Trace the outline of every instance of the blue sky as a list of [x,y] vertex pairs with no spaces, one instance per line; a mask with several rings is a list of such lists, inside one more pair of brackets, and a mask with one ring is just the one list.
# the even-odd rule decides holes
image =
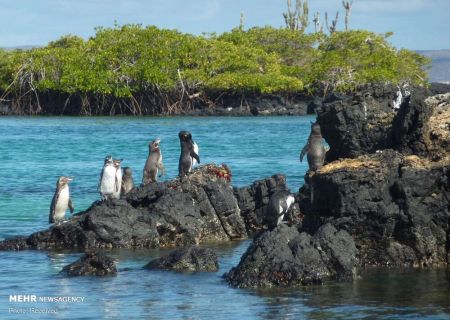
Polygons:
[[[286,8],[286,0],[70,0],[0,0],[0,47],[31,45],[43,45],[66,34],[75,34],[87,38],[93,34],[95,26],[112,26],[116,20],[119,24],[140,23],[144,25],[155,25],[162,28],[175,28],[183,32],[198,34],[205,32],[219,32],[227,31],[238,25],[241,11],[245,16],[245,27],[271,25],[277,27],[284,26],[282,15]],[[350,27],[354,29],[366,29],[380,33],[394,31],[391,41],[396,47],[412,49],[450,49],[450,0],[354,0],[352,15],[350,19]],[[344,13],[341,0],[309,0],[310,16],[317,11],[323,15],[326,10],[333,18],[337,9],[340,11],[341,18],[338,24],[338,29],[344,29],[343,20]]]

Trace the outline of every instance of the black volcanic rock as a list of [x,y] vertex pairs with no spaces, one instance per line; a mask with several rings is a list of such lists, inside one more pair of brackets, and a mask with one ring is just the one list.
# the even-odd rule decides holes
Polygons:
[[82,257],[73,263],[64,267],[61,272],[70,276],[97,276],[116,275],[117,271],[115,263],[113,259],[107,256],[101,252],[91,251],[86,253]]
[[331,149],[327,152],[326,161],[332,161],[340,158],[355,157],[367,153],[372,153],[379,149],[384,149],[389,147],[389,142],[388,137],[390,136],[391,128],[390,124],[395,114],[391,110],[387,102],[381,105],[372,97],[368,94],[360,93],[359,95],[349,96],[341,96],[333,95],[328,97],[324,102],[322,107],[317,110],[317,121],[321,127],[322,135],[329,145]]
[[[296,227],[279,226],[275,230],[262,233],[249,248],[237,266],[224,276],[232,286],[245,287],[297,286],[303,284],[319,283],[331,279],[351,279],[357,268],[369,266],[420,267],[445,266],[449,262],[450,233],[450,93],[427,98],[428,91],[416,88],[410,97],[405,99],[396,113],[388,106],[365,105],[366,98],[356,95],[350,97],[334,95],[325,100],[318,117],[330,145],[329,159],[341,158],[326,165],[316,172],[308,172],[305,177],[305,183],[297,196],[303,218]],[[246,199],[257,199],[258,185],[241,189],[237,196],[242,208],[247,208],[244,215],[248,226],[257,225],[258,217],[255,203]]]
[[427,150],[423,137],[426,124],[430,118],[433,112],[433,108],[428,105],[424,100],[431,94],[428,90],[421,88],[414,88],[414,90],[410,96],[405,98],[400,107],[400,108],[393,121],[392,132],[392,145],[391,147],[405,154],[413,154],[421,156],[426,156]]
[[430,90],[432,95],[436,95],[441,94],[450,93],[450,83],[446,83],[433,82],[430,86]]
[[[281,174],[276,174],[269,178],[255,181],[252,185],[240,188],[235,188],[234,191],[238,204],[241,210],[241,215],[244,219],[248,232],[251,234],[262,229],[267,227],[266,209],[270,198],[276,191],[283,190],[288,190],[285,176]],[[292,205],[286,216],[287,219],[292,222],[297,220],[300,213],[298,210],[298,206]]]
[[197,168],[181,180],[178,178],[167,182],[155,183],[135,188],[122,198],[95,202],[85,211],[77,214],[69,221],[51,226],[49,229],[37,232],[27,237],[21,237],[0,241],[0,250],[48,249],[55,248],[104,248],[121,247],[126,248],[147,247],[184,246],[193,245],[208,241],[225,241],[248,238],[248,231],[262,226],[246,225],[252,220],[245,217],[250,214],[247,203],[257,203],[257,210],[264,212],[272,189],[276,188],[278,181],[285,186],[285,179],[282,175],[259,181],[259,185],[268,187],[255,194],[250,187],[245,199],[235,196],[243,193],[232,189],[230,182],[231,173],[226,166],[205,165]]
[[177,249],[167,255],[151,261],[144,267],[150,269],[156,269],[191,272],[216,272],[219,268],[217,255],[211,249],[194,246]]
[[237,267],[233,268],[225,275],[225,279],[234,287],[269,287],[278,286],[287,287],[322,283],[328,280],[345,280],[352,279],[355,275],[357,263],[356,257],[357,250],[351,236],[345,231],[339,231],[329,224],[323,226],[312,236],[304,232],[299,232],[297,228],[281,225],[271,231],[267,231],[255,240],[245,253]]
[[434,266],[445,265],[448,253],[446,249],[448,242],[450,200],[450,162],[435,163],[417,156],[405,156],[393,150],[385,150],[379,153],[359,157],[355,159],[345,159],[330,163],[314,174],[309,176],[308,185],[300,190],[300,208],[305,214],[302,226],[305,231],[313,233],[325,223],[330,223],[338,229],[346,230],[354,239],[359,251],[359,259],[362,266]]
[[430,91],[420,87],[411,87],[411,96],[404,96],[399,111],[392,110],[393,102],[396,98],[399,88],[395,86],[387,86],[383,89],[378,86],[363,88],[352,95],[339,95],[333,94],[324,99],[323,106],[317,109],[318,116],[317,121],[321,126],[322,134],[330,147],[327,157],[328,162],[343,158],[353,158],[385,149],[394,149],[409,154],[425,155],[425,151],[422,136],[425,124],[431,116],[433,108],[425,103],[425,99],[430,95]]

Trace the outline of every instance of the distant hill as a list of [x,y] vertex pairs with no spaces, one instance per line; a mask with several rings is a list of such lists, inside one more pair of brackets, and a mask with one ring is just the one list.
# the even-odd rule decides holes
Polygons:
[[450,50],[417,50],[417,52],[432,59],[432,66],[429,72],[431,82],[439,82],[450,83]]
[[0,48],[7,51],[18,50],[27,50],[39,47],[41,47],[42,46],[32,45],[25,45],[23,46],[6,47],[2,47]]

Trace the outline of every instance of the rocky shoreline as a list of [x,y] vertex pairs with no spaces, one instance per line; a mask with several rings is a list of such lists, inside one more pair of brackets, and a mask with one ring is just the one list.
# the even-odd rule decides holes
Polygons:
[[[403,99],[397,110],[386,100],[377,99],[374,92],[359,92],[350,96],[330,95],[317,109],[317,120],[330,147],[326,165],[316,172],[308,172],[305,177],[305,183],[295,195],[296,201],[286,216],[284,223],[272,229],[265,226],[267,205],[272,194],[286,187],[285,177],[280,174],[258,181],[247,187],[233,189],[229,178],[231,174],[226,166],[206,165],[197,168],[185,178],[136,188],[120,199],[93,203],[89,209],[74,216],[70,221],[31,235],[0,241],[0,250],[49,249],[59,248],[78,249],[157,247],[185,247],[215,241],[231,241],[255,236],[254,240],[242,257],[240,263],[224,275],[230,285],[237,287],[283,287],[316,284],[331,280],[350,280],[357,276],[359,269],[369,267],[449,267],[450,253],[450,93],[430,97],[430,92],[420,88],[412,88],[410,96]],[[175,263],[170,256],[152,264],[164,268]],[[174,253],[175,257],[187,256],[188,261],[195,260],[188,249],[188,254]],[[205,253],[199,255],[214,256],[211,252]]]
[[[149,248],[194,245],[211,241],[225,241],[245,239],[253,232],[264,228],[264,212],[270,196],[277,188],[286,188],[284,176],[278,175],[256,182],[251,187],[233,188],[228,177],[223,174],[229,168],[210,164],[198,167],[182,179],[178,178],[167,182],[155,183],[136,188],[120,199],[94,202],[88,210],[76,214],[69,221],[51,226],[49,229],[35,233],[29,236],[10,239],[0,242],[0,250],[49,249],[84,249],[107,248]],[[259,212],[258,219],[251,216],[255,211]]]
[[[242,95],[221,95],[204,99],[199,97],[189,100],[190,107],[182,108],[177,112],[169,114],[162,114],[159,107],[149,107],[143,115],[157,116],[161,115],[176,116],[300,116],[310,114],[315,114],[327,99],[321,94],[312,95],[306,94],[291,93],[286,95],[266,94],[254,95],[250,94]],[[45,92],[37,92],[40,102],[37,115],[66,115],[71,116],[84,115],[130,115],[131,110],[127,109],[113,108],[106,106],[99,113],[89,114],[79,108],[84,104],[86,96],[70,95],[58,92],[47,91]],[[399,87],[395,85],[376,84],[360,86],[355,92],[350,92],[348,96],[358,95],[370,105],[377,107],[382,106],[392,109],[392,103],[396,99]],[[440,83],[430,83],[429,94],[434,95],[450,92],[450,84]],[[27,115],[15,112],[16,109],[5,100],[0,103],[0,115]],[[156,101],[148,101],[148,105],[156,105]],[[59,110],[61,106],[65,106],[63,110]]]

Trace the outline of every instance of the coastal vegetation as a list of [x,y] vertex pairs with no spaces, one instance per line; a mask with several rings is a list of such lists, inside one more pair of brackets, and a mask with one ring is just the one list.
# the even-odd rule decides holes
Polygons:
[[154,26],[127,25],[96,29],[95,35],[86,40],[74,35],[67,35],[44,46],[28,50],[0,51],[0,82],[1,102],[10,105],[14,114],[38,114],[42,113],[59,114],[178,114],[191,110],[197,106],[213,107],[222,96],[231,96],[242,99],[250,95],[263,95],[274,94],[287,97],[303,94],[323,95],[332,91],[348,91],[366,83],[407,83],[425,85],[427,81],[426,67],[430,61],[418,54],[408,50],[395,48],[387,41],[391,33],[382,35],[363,30],[337,31],[335,27],[328,33],[323,32],[323,26],[312,33],[306,33],[308,8],[303,3],[300,19],[292,8],[284,15],[287,28],[256,27],[245,30],[242,25],[224,34],[191,35],[174,30],[160,29]]

